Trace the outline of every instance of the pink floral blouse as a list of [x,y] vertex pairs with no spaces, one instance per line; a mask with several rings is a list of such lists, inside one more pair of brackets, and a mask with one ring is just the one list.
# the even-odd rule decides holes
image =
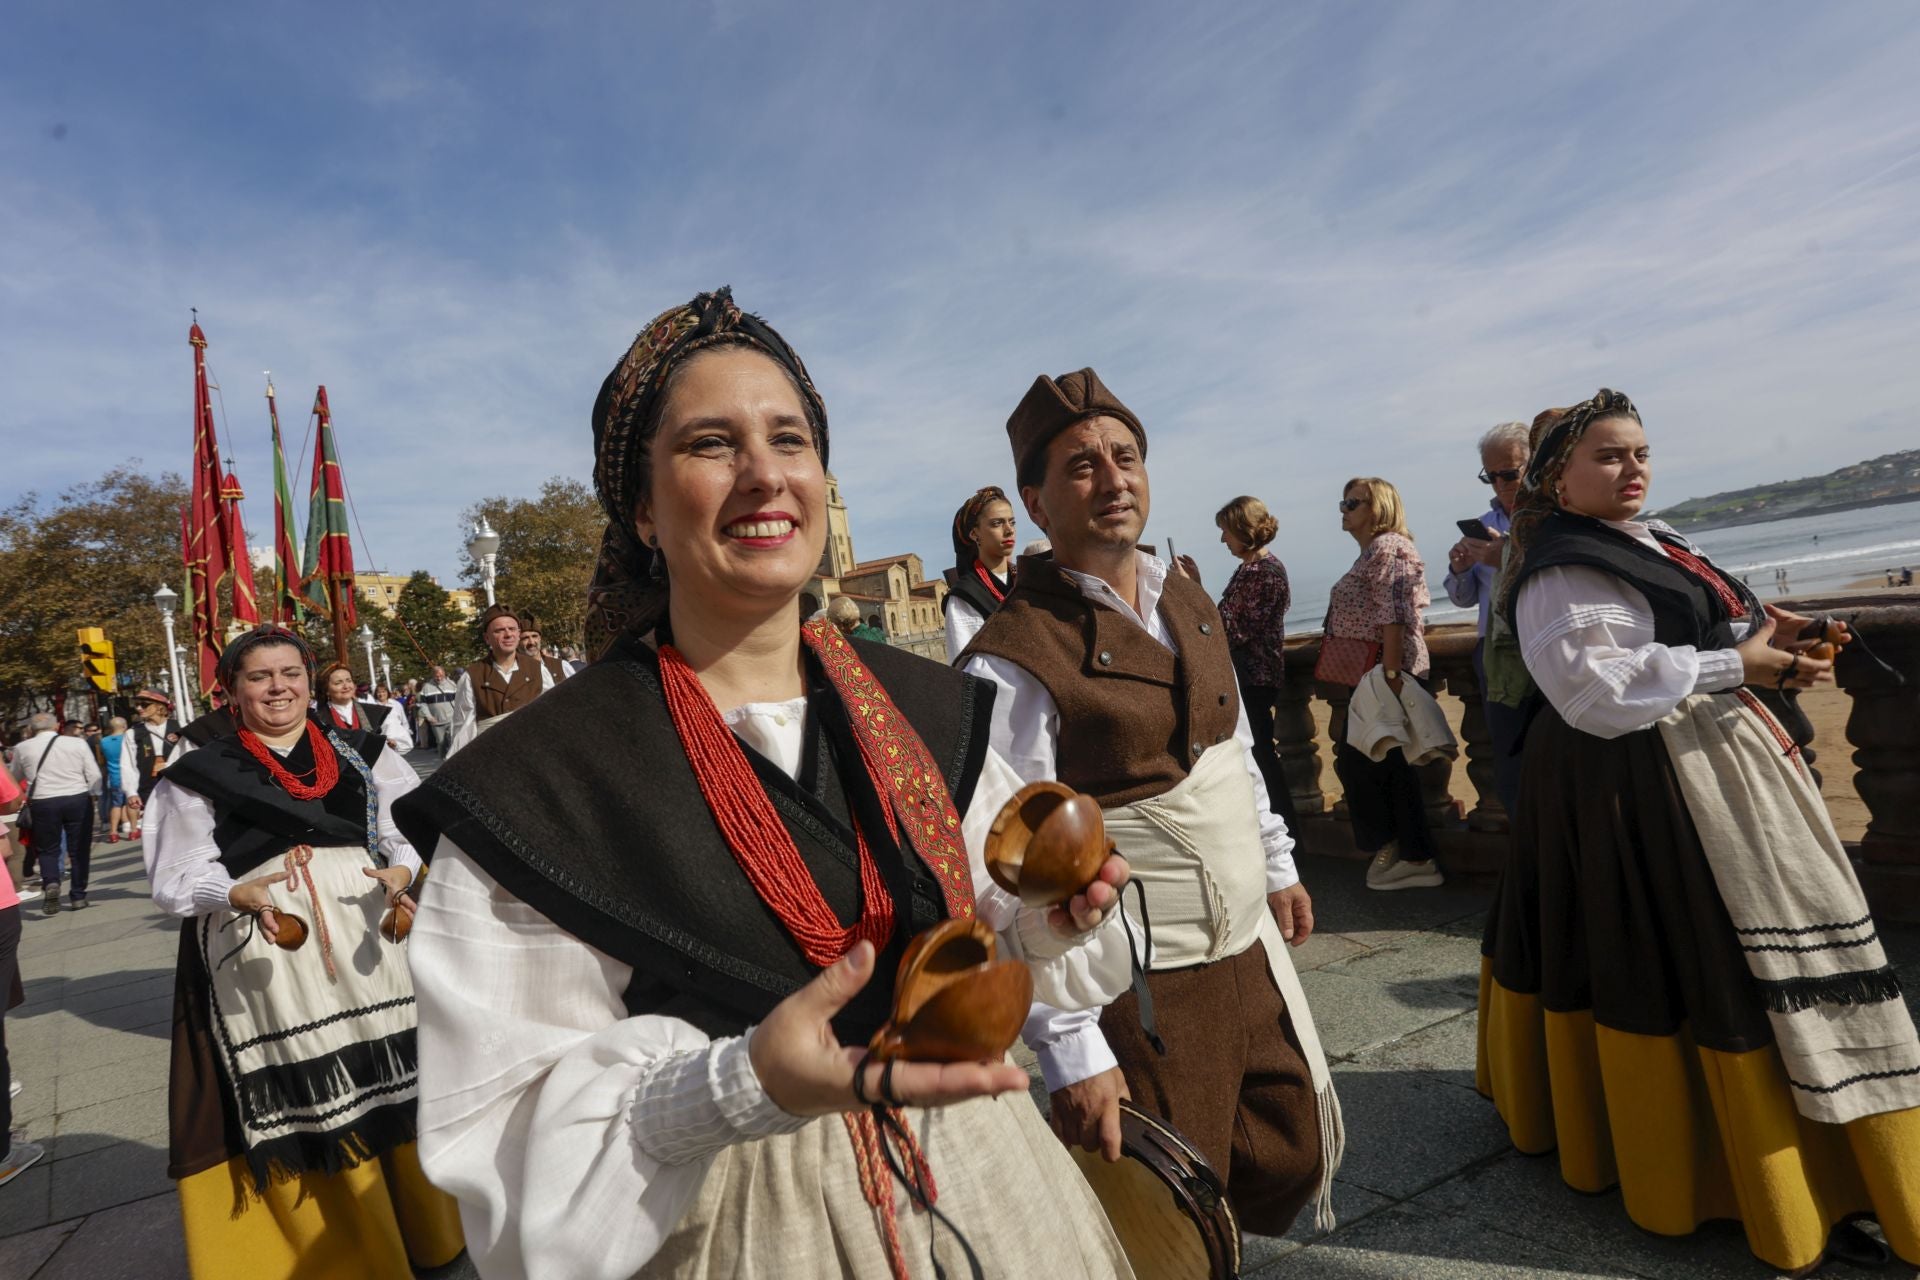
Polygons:
[[1424,636],[1424,613],[1431,603],[1422,560],[1412,541],[1404,535],[1388,532],[1373,537],[1349,570],[1332,588],[1326,634],[1381,643],[1383,627],[1399,622],[1405,627],[1403,654],[1404,671],[1415,676],[1426,676],[1430,663]]

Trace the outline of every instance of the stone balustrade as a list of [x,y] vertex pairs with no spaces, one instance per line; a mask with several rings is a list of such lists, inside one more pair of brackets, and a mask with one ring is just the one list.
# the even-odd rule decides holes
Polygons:
[[[1835,680],[1853,701],[1845,730],[1856,771],[1853,783],[1870,816],[1863,837],[1847,844],[1876,913],[1887,920],[1920,921],[1920,604],[1890,603],[1886,596],[1834,596],[1781,602],[1800,613],[1827,613],[1848,620],[1883,663],[1906,678],[1904,683],[1871,662],[1858,644],[1841,652]],[[1440,760],[1422,768],[1421,779],[1443,864],[1452,875],[1496,875],[1506,859],[1508,819],[1494,788],[1492,748],[1472,656],[1476,640],[1472,624],[1448,624],[1426,632],[1433,665],[1428,686],[1437,698],[1460,700],[1461,755],[1457,761]],[[1330,802],[1321,785],[1323,769],[1331,776],[1331,743],[1345,735],[1348,689],[1312,681],[1320,637],[1315,635],[1290,638],[1286,652],[1288,682],[1282,692],[1275,723],[1277,748],[1301,822],[1300,841],[1310,852],[1358,858],[1344,804]],[[1824,754],[1830,769],[1842,759],[1841,744],[1816,742],[1811,724],[1791,700],[1768,694],[1767,700],[1802,747],[1810,765]],[[1476,800],[1468,807],[1449,794],[1455,768],[1464,768]],[[1312,699],[1325,702],[1329,735],[1317,734]]]

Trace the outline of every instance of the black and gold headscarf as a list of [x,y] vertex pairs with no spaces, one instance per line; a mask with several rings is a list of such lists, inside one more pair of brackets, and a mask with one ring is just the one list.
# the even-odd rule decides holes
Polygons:
[[1543,520],[1558,507],[1556,490],[1576,445],[1594,422],[1621,416],[1640,423],[1640,414],[1628,395],[1602,387],[1593,397],[1563,410],[1550,410],[1538,417],[1527,471],[1515,501],[1511,524],[1512,549],[1503,565],[1500,609],[1507,610],[1513,584],[1521,579],[1520,571],[1528,546]]
[[649,483],[645,458],[658,424],[659,403],[674,370],[694,354],[714,347],[745,346],[769,356],[787,372],[799,390],[823,467],[827,465],[828,435],[825,407],[798,355],[770,325],[735,305],[729,287],[724,286],[658,315],[639,335],[603,383],[593,411],[595,489],[608,521],[588,599],[587,651],[596,654],[614,637],[629,630],[643,635],[656,624],[667,606],[667,583],[654,550],[641,541],[634,527],[634,512]]

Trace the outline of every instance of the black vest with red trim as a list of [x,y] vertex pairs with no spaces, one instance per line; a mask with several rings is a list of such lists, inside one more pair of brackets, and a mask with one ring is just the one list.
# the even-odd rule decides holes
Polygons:
[[[748,882],[713,819],[663,700],[656,652],[645,642],[622,636],[600,659],[469,745],[394,807],[395,820],[424,858],[446,837],[499,884],[565,930],[635,970],[624,1000],[630,1013],[674,1015],[713,1035],[738,1034],[817,973]],[[888,1017],[895,970],[906,939],[946,917],[945,899],[931,870],[891,840],[840,699],[809,656],[808,710],[801,773],[793,779],[748,746],[744,752],[831,910],[844,926],[858,920],[862,900],[853,823],[864,833],[894,900],[896,931],[870,983],[833,1022],[843,1043],[864,1043]],[[854,641],[855,649],[937,761],[958,810],[964,815],[987,752],[992,687],[948,668],[883,644]]]

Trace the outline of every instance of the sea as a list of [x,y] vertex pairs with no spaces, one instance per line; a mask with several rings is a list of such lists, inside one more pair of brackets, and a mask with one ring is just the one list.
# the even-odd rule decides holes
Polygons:
[[[1920,582],[1920,502],[1907,502],[1737,526],[1683,531],[1721,568],[1742,576],[1761,597],[1831,594],[1867,578],[1884,587],[1889,569],[1897,580],[1902,567],[1911,568]],[[1427,616],[1430,624],[1469,620],[1476,610],[1454,608],[1446,598],[1441,580],[1446,566],[1442,555],[1437,575],[1429,559],[1430,589],[1435,601]],[[1317,629],[1324,601],[1290,615],[1290,629]]]

